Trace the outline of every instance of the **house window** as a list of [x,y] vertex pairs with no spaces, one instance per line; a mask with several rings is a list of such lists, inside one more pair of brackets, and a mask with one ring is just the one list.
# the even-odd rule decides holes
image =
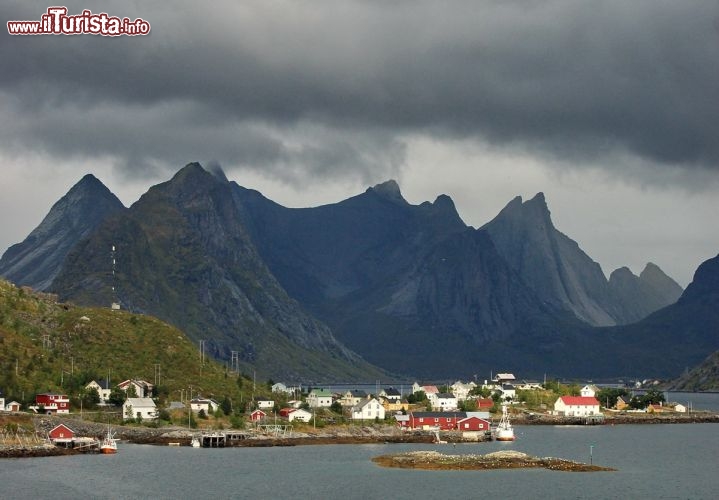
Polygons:
[[434,421],[434,422],[438,423],[439,422],[439,418],[435,418]]

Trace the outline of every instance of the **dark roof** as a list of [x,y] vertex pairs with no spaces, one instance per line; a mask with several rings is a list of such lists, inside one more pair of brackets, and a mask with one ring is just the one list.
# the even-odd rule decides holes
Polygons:
[[351,397],[358,397],[363,398],[367,396],[367,394],[365,391],[361,390],[353,390],[349,391],[351,393]]
[[454,398],[456,397],[452,394],[448,393],[440,393],[436,396],[437,398],[448,399]]
[[99,385],[103,390],[107,390],[111,388],[109,383],[108,383],[107,379],[103,380],[95,380],[95,383]]
[[411,412],[411,415],[416,418],[446,418],[451,417],[462,418],[466,418],[466,412]]
[[392,387],[384,389],[385,394],[388,396],[401,396],[400,392],[396,389]]

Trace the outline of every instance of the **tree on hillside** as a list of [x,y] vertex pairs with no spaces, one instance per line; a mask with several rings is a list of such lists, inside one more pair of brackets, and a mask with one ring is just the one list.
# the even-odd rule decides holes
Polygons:
[[630,394],[628,390],[624,388],[603,388],[598,391],[596,395],[596,399],[606,408],[611,408],[616,406],[617,400],[621,396],[625,401],[629,399]]

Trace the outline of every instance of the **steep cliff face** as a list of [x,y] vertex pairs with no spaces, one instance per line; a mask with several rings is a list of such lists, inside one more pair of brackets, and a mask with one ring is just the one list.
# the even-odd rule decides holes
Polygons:
[[117,288],[120,302],[130,310],[152,314],[184,329],[191,338],[204,341],[207,354],[228,360],[236,350],[242,363],[261,367],[261,373],[315,380],[345,376],[349,373],[363,376],[380,373],[336,341],[327,327],[303,311],[299,304],[288,296],[266,267],[246,233],[233,198],[230,184],[204,170],[199,164],[189,164],[170,181],[152,188],[123,216],[109,220],[71,254],[52,286],[64,299],[93,304],[109,304],[106,251],[113,244],[117,249]]
[[490,234],[499,252],[509,264],[536,292],[540,298],[569,310],[578,318],[594,326],[608,326],[636,321],[657,310],[676,301],[682,289],[653,264],[647,266],[643,274],[645,278],[636,278],[626,267],[612,274],[614,280],[608,281],[604,275],[599,264],[594,261],[572,240],[555,228],[543,194],[539,194],[524,203],[519,196],[513,200],[491,221],[482,227]]
[[39,226],[32,231],[24,241],[10,247],[0,259],[0,276],[21,285],[27,285],[37,290],[46,290],[60,271],[66,256],[79,241],[86,237],[103,221],[110,215],[126,210],[119,199],[93,175],[88,174],[70,189],[66,195],[56,202]]

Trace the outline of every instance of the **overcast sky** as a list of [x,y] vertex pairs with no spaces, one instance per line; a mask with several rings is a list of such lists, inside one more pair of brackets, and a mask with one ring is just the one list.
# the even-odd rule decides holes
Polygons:
[[[220,161],[228,177],[287,206],[309,206],[338,201],[390,178],[397,179],[407,200],[416,204],[444,193],[451,196],[466,223],[480,227],[518,194],[526,199],[544,191],[556,227],[576,241],[608,273],[624,264],[638,274],[650,260],[686,287],[699,263],[719,253],[719,2],[715,1],[442,1],[226,1],[199,6],[200,2],[63,1],[73,15],[85,9],[120,17],[143,18],[152,25],[149,36],[10,36],[4,27],[0,36],[0,252],[25,238],[61,196],[86,173],[94,173],[127,205],[190,161]],[[2,20],[38,20],[52,3],[4,1]]]

